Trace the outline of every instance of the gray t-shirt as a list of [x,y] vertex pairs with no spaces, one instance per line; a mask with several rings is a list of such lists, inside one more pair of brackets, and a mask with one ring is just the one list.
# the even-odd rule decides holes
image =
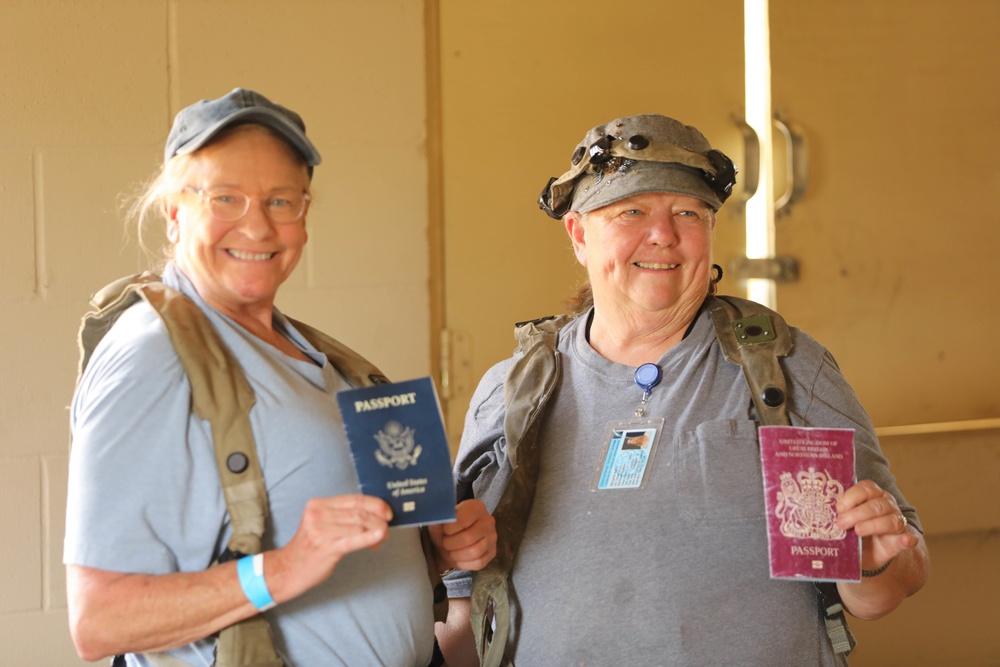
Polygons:
[[[143,301],[126,311],[97,348],[74,397],[71,415],[72,437],[64,562],[119,572],[161,574],[205,570],[225,547],[231,532],[207,423],[190,413],[190,386],[159,316]],[[275,311],[275,324],[317,363],[292,359],[203,303],[185,276],[169,265],[163,281],[194,298],[239,361],[256,395],[251,421],[271,507],[264,548],[286,545],[297,529],[308,499],[360,492],[334,394],[349,386],[339,373]],[[267,612],[287,665],[409,665],[424,667],[430,660],[433,644],[432,595],[417,529],[399,527],[377,553],[365,550],[344,557],[326,583]],[[214,640],[205,640],[171,652],[193,665],[211,665]],[[129,665],[147,665],[145,658],[129,655]]]
[[[509,641],[517,667],[636,665],[720,666],[838,665],[822,622],[815,590],[811,583],[770,580],[762,476],[750,391],[739,367],[725,360],[709,317],[702,311],[686,338],[657,361],[664,377],[648,398],[647,416],[666,420],[645,489],[590,490],[609,421],[632,418],[643,394],[634,381],[635,368],[610,362],[592,349],[586,339],[587,315],[572,322],[561,332],[562,377],[544,417],[540,438],[541,460],[536,496],[511,579],[517,608]],[[782,362],[789,380],[788,412],[794,425],[856,428],[857,478],[870,478],[894,493],[904,513],[919,528],[915,512],[900,495],[875,438],[872,424],[828,352],[807,335],[793,328],[794,352]],[[511,359],[488,371],[472,400],[456,465],[459,498],[472,494],[494,507],[510,473],[503,435],[503,381]],[[471,576],[458,572],[447,581],[451,597],[469,596]]]

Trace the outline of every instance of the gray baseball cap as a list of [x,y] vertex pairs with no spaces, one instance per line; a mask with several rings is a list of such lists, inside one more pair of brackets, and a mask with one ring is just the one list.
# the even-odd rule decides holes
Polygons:
[[164,160],[167,161],[176,155],[189,154],[201,148],[222,130],[235,124],[250,123],[264,125],[276,131],[290,143],[303,157],[310,169],[321,163],[321,156],[306,135],[304,122],[298,114],[278,104],[272,102],[262,95],[252,90],[237,88],[224,96],[216,99],[199,101],[181,110],[176,116],[165,146]]
[[617,119],[592,128],[573,151],[570,169],[561,176],[550,179],[539,197],[539,206],[551,217],[559,219],[571,210],[586,213],[635,195],[656,192],[676,193],[696,197],[718,210],[731,194],[737,170],[733,162],[721,152],[713,149],[705,137],[695,128],[661,115],[646,114]]

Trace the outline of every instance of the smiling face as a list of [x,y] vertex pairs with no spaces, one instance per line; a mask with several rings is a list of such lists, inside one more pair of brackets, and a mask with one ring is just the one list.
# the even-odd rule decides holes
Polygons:
[[[251,313],[270,313],[278,288],[289,276],[299,261],[307,239],[305,214],[297,222],[277,224],[266,217],[262,203],[266,198],[283,193],[308,191],[310,183],[306,165],[294,150],[283,141],[259,126],[247,125],[238,127],[222,138],[190,156],[175,194],[167,200],[167,235],[174,248],[174,258],[179,267],[191,280],[200,295],[213,307],[237,319]],[[251,198],[247,214],[236,222],[218,219],[193,189],[209,191],[233,189],[243,192]]]
[[578,259],[587,269],[594,296],[596,317],[621,315],[639,321],[650,318],[692,319],[708,292],[711,269],[712,232],[715,222],[715,212],[704,202],[694,197],[669,193],[648,193],[627,198],[586,214],[569,212],[563,220]]

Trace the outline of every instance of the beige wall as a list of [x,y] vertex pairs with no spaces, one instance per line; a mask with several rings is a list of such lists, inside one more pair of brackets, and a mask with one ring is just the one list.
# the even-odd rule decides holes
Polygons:
[[778,289],[780,311],[830,348],[873,418],[901,487],[920,512],[932,557],[932,577],[925,589],[884,621],[854,624],[861,643],[853,665],[990,665],[998,663],[1000,610],[1000,504],[990,491],[1000,486],[1000,363],[994,342],[1000,323],[996,253],[1000,246],[1000,170],[995,159],[1000,149],[1000,83],[994,71],[1000,48],[994,32],[1000,23],[1000,3],[989,0],[885,0],[860,3],[771,0],[772,91],[775,107],[803,126],[809,144],[810,188],[788,217],[778,221],[777,251],[801,260],[801,280]]
[[5,582],[0,598],[0,664],[46,666],[79,664],[69,641],[61,550],[68,446],[67,413],[75,376],[75,331],[91,292],[115,278],[143,267],[133,241],[125,241],[117,197],[153,173],[173,115],[181,106],[243,86],[254,88],[300,112],[325,161],[316,169],[308,254],[279,297],[279,305],[290,314],[313,323],[376,359],[388,375],[401,379],[430,374],[430,364],[423,4],[417,0],[328,0],[276,2],[269,0],[9,0],[0,5],[0,218],[5,237],[0,247],[0,299],[5,324],[0,344],[0,537],[0,566]]
[[[626,115],[660,112],[697,124],[718,148],[740,160],[739,132],[728,116],[743,106],[743,33],[742,0],[716,0],[711,3],[636,0],[611,6],[599,0],[576,1],[571,12],[565,3],[552,0],[533,3],[531,12],[511,13],[501,3],[442,1],[441,5],[442,137],[444,157],[444,263],[451,371],[447,397],[451,434],[459,434],[470,396],[483,373],[513,350],[513,323],[561,312],[584,275],[571,251],[563,224],[542,213],[535,202],[548,179],[568,169],[573,148],[589,127]],[[713,23],[713,48],[692,48],[691,35],[666,49],[663,39],[664,26],[699,25]],[[721,209],[718,228],[741,231],[743,223],[731,207]],[[717,234],[717,245],[725,246],[731,234]]]
[[[401,379],[428,374],[436,366],[439,329],[465,316],[457,342],[468,385],[510,349],[510,323],[557,308],[576,274],[556,222],[539,213],[532,200],[586,126],[620,114],[658,110],[692,120],[739,162],[738,132],[729,122],[742,100],[739,0],[714,3],[581,1],[570,17],[562,0],[544,0],[524,9],[470,0],[271,0],[6,0],[0,7],[0,298],[6,323],[0,341],[0,564],[6,582],[0,603],[0,663],[26,665],[79,665],[68,640],[61,548],[67,453],[66,411],[76,371],[75,328],[90,291],[142,265],[133,240],[124,240],[116,200],[154,169],[173,114],[182,106],[240,85],[256,88],[301,112],[326,161],[317,170],[309,252],[278,301],[286,312],[316,324],[376,360],[390,376]],[[982,328],[999,282],[990,270],[977,274],[980,312],[959,308],[946,324],[962,330],[961,349],[934,367],[938,385],[918,394],[919,374],[910,374],[903,390],[858,354],[870,340],[885,335],[886,307],[863,303],[865,278],[881,278],[874,296],[887,300],[895,283],[912,310],[915,291],[937,283],[913,272],[930,263],[936,271],[962,273],[962,252],[990,260],[996,249],[998,173],[996,161],[997,84],[984,63],[996,62],[998,43],[978,35],[997,23],[992,0],[869,2],[863,16],[843,9],[844,3],[773,2],[787,30],[779,43],[798,50],[784,71],[847,85],[882,62],[901,72],[914,60],[897,54],[932,42],[915,27],[939,22],[938,54],[917,64],[889,94],[917,106],[926,80],[963,82],[928,99],[938,123],[955,109],[976,123],[955,123],[953,143],[936,134],[927,150],[989,157],[947,162],[953,190],[970,180],[952,172],[977,165],[978,192],[940,199],[892,180],[897,204],[920,194],[930,202],[901,217],[878,210],[887,230],[904,229],[915,219],[948,240],[945,260],[905,236],[872,234],[867,244],[833,234],[837,217],[818,197],[841,198],[864,169],[892,178],[871,155],[852,163],[836,151],[859,119],[895,127],[888,103],[846,108],[830,118],[818,115],[835,101],[775,81],[778,102],[809,126],[817,158],[813,190],[790,222],[810,220],[817,239],[785,226],[787,252],[849,253],[859,278],[849,283],[850,327],[833,327],[803,285],[778,296],[820,340],[833,339],[850,378],[857,376],[879,424],[997,418],[997,378],[976,376],[972,360],[997,357]],[[989,495],[1000,480],[1000,427],[967,432],[885,436],[896,472],[929,526],[935,573],[927,590],[884,621],[855,624],[863,643],[852,665],[996,665],[1000,611],[1000,505]],[[715,40],[661,41],[659,26],[698,25]],[[795,32],[837,19],[824,44]],[[883,247],[898,240],[913,262],[884,261]],[[493,249],[521,248],[521,263],[497,264]],[[980,224],[978,237],[948,218],[952,210]],[[835,266],[822,264],[818,280],[838,288]],[[451,234],[480,253],[459,255]],[[886,88],[867,78],[864,93]],[[453,415],[463,412],[461,395],[451,403]],[[489,200],[493,184],[511,188]],[[863,25],[864,42],[847,48]],[[847,213],[871,201],[845,202]],[[728,235],[716,249],[738,247]],[[739,228],[736,216],[719,223]]]

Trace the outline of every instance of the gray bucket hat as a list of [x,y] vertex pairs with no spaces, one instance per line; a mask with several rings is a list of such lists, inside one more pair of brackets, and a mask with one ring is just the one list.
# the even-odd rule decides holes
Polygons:
[[561,176],[550,179],[539,197],[539,206],[551,217],[560,219],[570,210],[586,213],[635,195],[653,192],[666,192],[688,195],[703,200],[717,211],[731,194],[737,170],[733,162],[720,151],[712,149],[708,141],[697,129],[661,115],[647,114],[617,119],[591,129],[573,152],[570,170]]
[[306,135],[304,122],[298,114],[278,104],[272,102],[262,95],[252,90],[237,88],[224,96],[216,99],[199,101],[181,110],[176,116],[165,146],[164,160],[168,161],[176,155],[189,154],[202,147],[222,130],[235,124],[252,123],[266,126],[276,131],[290,143],[303,157],[310,169],[321,163],[321,156]]

